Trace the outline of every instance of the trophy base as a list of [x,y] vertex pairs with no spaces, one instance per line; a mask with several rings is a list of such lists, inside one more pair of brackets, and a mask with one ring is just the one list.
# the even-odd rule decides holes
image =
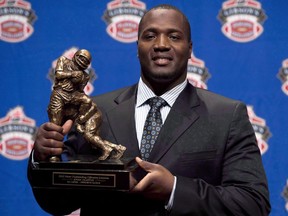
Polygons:
[[34,180],[34,188],[50,188],[73,189],[86,189],[109,190],[128,191],[129,189],[130,176],[132,175],[136,180],[140,180],[146,173],[137,164],[134,158],[108,159],[102,161],[97,159],[97,157],[92,155],[78,155],[77,157],[71,158],[57,162],[39,162],[36,166],[32,168],[32,175]]

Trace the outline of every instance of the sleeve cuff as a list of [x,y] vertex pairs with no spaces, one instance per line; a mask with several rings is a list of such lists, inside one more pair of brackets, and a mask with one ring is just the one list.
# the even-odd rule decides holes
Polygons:
[[172,191],[168,202],[166,206],[165,204],[165,209],[168,211],[170,211],[173,205],[174,197],[176,186],[177,179],[175,175],[174,177],[174,182]]

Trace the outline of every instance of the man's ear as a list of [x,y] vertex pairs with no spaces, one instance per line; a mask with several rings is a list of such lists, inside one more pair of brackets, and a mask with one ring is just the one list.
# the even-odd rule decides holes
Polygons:
[[188,61],[191,57],[193,48],[192,50],[192,48],[193,46],[191,41],[189,44],[189,52]]
[[138,50],[138,40],[136,41],[137,47],[137,57],[139,57]]

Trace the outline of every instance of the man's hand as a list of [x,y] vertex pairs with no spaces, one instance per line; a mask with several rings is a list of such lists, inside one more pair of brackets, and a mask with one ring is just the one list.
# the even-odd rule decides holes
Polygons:
[[59,155],[62,153],[63,149],[63,141],[65,136],[70,130],[73,124],[72,120],[67,120],[62,127],[50,122],[45,123],[41,125],[36,134],[35,142],[34,143],[34,160],[37,161],[44,161],[48,160],[51,156]]
[[141,181],[137,183],[133,178],[131,181],[131,187],[133,187],[132,184],[137,184],[129,191],[132,193],[139,193],[146,197],[147,198],[165,201],[166,203],[169,199],[172,191],[174,182],[174,177],[171,172],[161,165],[152,163],[142,160],[138,157],[136,157],[136,161],[141,168],[145,170],[147,174]]

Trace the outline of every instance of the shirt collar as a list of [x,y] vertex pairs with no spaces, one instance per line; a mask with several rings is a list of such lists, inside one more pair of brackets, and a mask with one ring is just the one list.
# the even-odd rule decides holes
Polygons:
[[[136,103],[136,107],[142,106],[148,99],[156,96],[154,92],[144,83],[141,77],[140,78],[138,84],[137,98]],[[162,95],[160,97],[164,99],[168,104],[171,108],[172,107],[177,98],[182,91],[188,83],[186,79],[185,81],[184,81],[176,86],[172,89],[166,92]]]

